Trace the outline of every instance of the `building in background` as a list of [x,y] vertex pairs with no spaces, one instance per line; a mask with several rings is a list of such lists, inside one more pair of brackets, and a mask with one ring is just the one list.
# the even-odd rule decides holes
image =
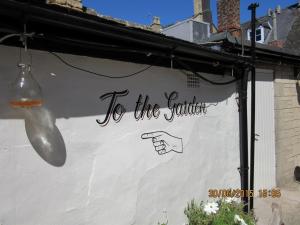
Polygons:
[[[283,9],[278,5],[274,10],[270,9],[265,16],[258,18],[256,34],[256,42],[262,44],[274,46],[276,47],[289,49],[297,54],[300,54],[300,45],[299,41],[300,29],[299,27],[300,21],[299,3],[295,4]],[[243,39],[250,41],[251,25],[249,21],[241,25],[244,34]]]
[[[300,115],[299,100],[299,64],[287,65],[293,61],[293,55],[300,55],[300,3],[296,3],[286,8],[282,9],[278,6],[273,10],[270,9],[265,16],[258,18],[256,31],[257,53],[258,60],[257,67],[265,71],[261,75],[258,69],[257,83],[258,81],[257,95],[261,97],[257,98],[258,109],[257,133],[260,137],[257,142],[257,166],[256,185],[260,187],[264,186],[265,178],[259,177],[266,171],[272,171],[273,175],[276,169],[277,185],[284,187],[297,187],[294,177],[294,171],[296,167],[300,165],[300,147],[299,138],[300,124],[298,123]],[[199,17],[197,21],[193,18],[178,23],[164,29],[165,34],[210,47],[220,51],[238,55],[246,58],[251,56],[250,47],[250,22],[240,24],[240,0],[217,0],[217,13],[218,23],[216,32],[208,32],[208,28],[212,20],[204,20],[204,17]],[[195,1],[195,13],[204,11],[211,12],[206,8],[200,8],[205,4],[201,1]],[[261,161],[263,154],[267,154],[266,151],[270,151],[269,156],[270,162]],[[281,56],[288,56],[291,60],[284,63],[281,59]],[[272,63],[266,62],[266,59],[273,56],[277,58]],[[194,24],[198,24],[203,29],[195,28]],[[273,99],[267,100],[263,98],[267,96]],[[273,115],[268,123],[267,121],[270,117],[269,115]],[[205,5],[209,6],[208,2]]]
[[213,23],[212,19],[212,15],[210,3],[210,0],[194,0],[194,13],[193,17],[176,23],[163,28],[162,33],[166,35],[182,39],[188,41],[196,43],[200,43],[208,39],[213,32],[216,32],[216,29]]
[[[294,59],[293,55],[299,56],[300,52],[299,34],[300,10],[300,2],[284,9],[278,7],[273,11],[269,10],[269,16],[262,17],[258,19],[256,34],[256,38],[257,68],[266,69],[270,70],[268,77],[257,75],[258,86],[257,91],[257,118],[261,118],[261,122],[257,122],[257,134],[261,136],[258,138],[256,152],[263,155],[268,148],[272,150],[275,146],[276,163],[272,162],[272,167],[276,166],[276,178],[278,187],[299,188],[294,179],[294,170],[300,163],[300,153],[299,132],[300,128],[299,119],[300,115],[299,94],[299,63],[293,63],[289,65]],[[236,11],[240,2],[239,0],[231,0],[227,1],[219,0],[218,15],[218,33],[212,34],[210,38],[203,41],[203,44],[208,43],[212,48],[238,55],[245,57],[251,57],[249,37],[250,33],[249,29],[250,23],[246,23],[239,26],[235,21],[239,18],[239,14],[232,14],[227,12]],[[274,100],[274,117],[273,122],[268,125],[266,121],[270,114],[261,110]],[[264,142],[268,142],[269,134],[273,132],[273,127],[275,127],[275,139],[271,141],[273,143],[267,147]],[[257,174],[264,174],[264,165],[270,165],[269,163],[261,162],[261,169],[257,168]],[[267,91],[274,98],[269,101],[262,100]],[[266,58],[276,56],[272,63],[266,62]],[[287,55],[290,59],[284,63],[280,58]],[[226,8],[219,7],[223,2]],[[259,163],[259,157],[255,160]],[[255,184],[259,184],[258,179]],[[261,135],[263,131],[265,134]],[[225,27],[229,28],[224,30]]]

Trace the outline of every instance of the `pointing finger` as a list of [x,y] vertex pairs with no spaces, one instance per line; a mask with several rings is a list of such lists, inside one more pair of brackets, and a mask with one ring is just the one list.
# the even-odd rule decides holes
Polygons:
[[141,137],[143,139],[147,139],[151,138],[158,137],[165,135],[166,135],[166,133],[162,131],[157,131],[153,132],[150,132],[142,134]]
[[141,138],[144,139],[148,139],[157,137],[161,136],[161,132],[151,132],[149,133],[145,133],[141,135]]

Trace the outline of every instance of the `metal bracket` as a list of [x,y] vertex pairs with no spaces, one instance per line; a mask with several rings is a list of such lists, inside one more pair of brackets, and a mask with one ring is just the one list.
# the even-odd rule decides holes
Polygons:
[[240,112],[240,106],[239,99],[240,101],[240,96],[238,96],[235,98],[236,102],[236,103],[238,107],[238,112]]
[[239,167],[237,168],[240,174],[243,172],[241,171],[249,171],[249,167],[242,169]]

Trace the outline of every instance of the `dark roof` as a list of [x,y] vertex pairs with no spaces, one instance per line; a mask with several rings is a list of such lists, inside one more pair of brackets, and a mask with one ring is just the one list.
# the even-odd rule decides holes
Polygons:
[[[272,46],[265,44],[256,43],[257,56],[264,60],[271,59],[277,59],[276,63],[280,63],[284,61],[287,63],[294,64],[299,66],[300,60],[300,11],[299,4],[295,4],[286,8],[281,11],[277,18],[278,26],[278,39],[286,41],[284,48],[280,48]],[[237,38],[233,36],[227,31],[219,33],[212,34],[210,38],[203,41],[203,44],[208,42],[211,47],[220,49],[232,53],[236,53],[239,55],[241,55],[243,51],[245,57],[250,57],[250,49],[251,43],[247,39],[247,31],[251,26],[251,22],[246,22],[241,25],[242,29],[242,38]],[[269,23],[272,27],[272,19],[268,16],[264,16],[257,19],[257,26],[261,25],[268,29]],[[269,35],[268,41],[273,41],[273,36],[271,30],[267,31],[265,35]]]
[[[251,42],[249,41],[238,38],[235,37],[228,32],[217,33],[212,35],[208,40],[204,40],[202,44],[208,45],[212,48],[221,50],[248,58],[251,56]],[[300,54],[296,51],[286,48],[280,48],[264,44],[256,43],[257,61],[272,63],[279,64],[284,63],[292,65],[299,67],[300,63]]]
[[300,16],[298,16],[296,20],[295,20],[293,25],[292,28],[288,34],[287,41],[286,39],[285,47],[289,49],[296,54],[299,54],[300,56]]
[[[278,39],[281,40],[285,41],[287,38],[288,34],[291,29],[294,22],[299,15],[298,10],[298,5],[293,5],[281,10],[281,13],[277,14],[277,31]],[[267,28],[272,28],[273,24],[272,18],[266,15],[267,16],[260,17],[257,19],[258,23],[257,26],[262,25]],[[241,28],[245,31],[252,28],[251,27],[251,23],[249,20],[248,22],[241,24]],[[273,31],[271,31],[268,41],[273,41]]]
[[[48,5],[39,0],[0,0],[0,37],[13,33],[22,33],[24,22],[27,24],[27,33],[34,32],[35,36],[29,43],[29,48],[47,51],[60,52],[73,54],[90,56],[154,65],[168,67],[172,64],[175,68],[182,69],[179,64],[171,63],[173,57],[189,63],[194,70],[217,74],[223,74],[234,69],[238,70],[250,61],[248,57],[240,57],[236,52],[240,50],[241,43],[227,35],[219,38],[232,44],[231,51],[215,49],[161,34],[131,26],[94,15],[53,5]],[[267,60],[274,61],[274,58],[286,61],[290,63],[300,63],[300,57],[292,54],[273,49],[261,49],[268,53],[264,55]],[[19,38],[13,38],[3,43],[7,45],[20,46]]]
[[[278,40],[282,40],[284,44],[284,48],[289,49],[292,53],[300,55],[299,31],[298,23],[300,16],[300,7],[299,9],[300,4],[297,3],[281,10],[281,13],[277,14],[277,34]],[[267,16],[257,18],[258,23],[257,26],[261,25],[265,27],[265,38],[264,36],[265,42],[263,42],[267,44],[270,42],[274,41],[273,29],[272,28],[273,22],[271,17]],[[244,33],[247,34],[247,30],[251,29],[251,22],[247,22],[240,25]],[[245,40],[248,40],[246,35],[242,38]]]
[[[120,22],[74,10],[54,5],[48,5],[39,0],[0,0],[0,37],[10,33],[23,33],[23,22],[26,21],[27,27],[27,32],[35,32],[36,34],[33,40],[29,42],[29,47],[46,51],[52,51],[106,58],[169,67],[171,66],[171,58],[174,56],[183,60],[199,71],[222,74],[226,71],[235,67],[239,68],[246,60],[230,53],[217,51],[207,47],[202,46],[158,33],[135,27],[129,26]],[[18,38],[5,41],[7,45],[19,46],[20,42]],[[174,63],[175,68],[179,66]]]

